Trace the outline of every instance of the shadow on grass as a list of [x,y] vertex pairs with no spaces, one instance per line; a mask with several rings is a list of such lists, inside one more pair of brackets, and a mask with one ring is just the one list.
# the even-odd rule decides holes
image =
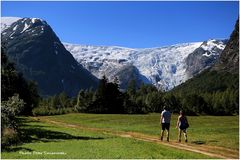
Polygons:
[[[18,117],[17,119],[17,123],[20,124],[21,129],[23,127],[30,127],[33,126],[29,123],[33,123],[40,122],[40,119],[34,120],[29,118],[23,117]],[[34,124],[35,127],[44,128],[42,127],[46,128],[49,128],[49,126],[40,125]]]
[[54,131],[49,130],[37,127],[36,127],[33,125],[32,127],[22,128],[21,130],[22,136],[21,134],[21,139],[23,143],[38,142],[55,142],[65,140],[98,140],[105,139],[101,137],[97,137],[79,136],[74,136],[70,134],[62,132]]
[[5,147],[7,148],[3,148],[2,151],[5,152],[11,152],[24,151],[32,152],[34,150],[24,147]]
[[204,144],[206,144],[206,141],[196,140],[198,141],[192,141],[191,143],[199,145]]
[[[18,131],[20,133],[19,136],[20,142],[19,142],[16,144],[15,145],[2,147],[2,152],[11,152],[24,151],[28,151],[30,152],[35,150],[33,150],[25,147],[21,147],[21,145],[24,143],[49,142],[56,142],[66,140],[101,140],[109,137],[100,137],[80,136],[76,136],[66,133],[62,132],[56,131],[52,131],[49,126],[45,126],[40,123],[39,124],[37,123],[41,121],[36,120],[32,120],[28,118],[23,117],[19,117],[18,120],[18,124],[20,124]],[[30,124],[33,123],[35,124]]]
[[31,120],[24,118],[19,118],[19,121],[21,125],[20,130],[21,136],[20,138],[23,143],[40,142],[55,142],[65,140],[99,140],[104,139],[103,137],[99,137],[81,136],[75,136],[64,132],[64,129],[63,132],[57,131],[53,131],[49,129],[51,127],[44,126],[40,124],[28,124],[32,122],[38,123],[38,121]]
[[[27,151],[33,151],[33,150],[28,148],[22,147],[19,146],[24,143],[28,143],[45,142],[43,143],[52,142],[57,142],[67,140],[101,140],[107,138],[105,137],[101,137],[81,136],[76,136],[66,133],[62,132],[56,131],[52,131],[50,126],[45,126],[38,122],[41,122],[37,120],[32,120],[28,118],[20,117],[19,119],[18,117],[19,126],[18,133],[20,133],[19,136],[20,141],[16,143],[18,144],[17,145],[7,146],[2,147],[2,151],[4,152],[8,152]],[[30,124],[33,123],[35,124]]]

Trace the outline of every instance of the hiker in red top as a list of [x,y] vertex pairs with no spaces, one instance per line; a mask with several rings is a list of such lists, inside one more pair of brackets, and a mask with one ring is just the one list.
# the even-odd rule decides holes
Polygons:
[[185,116],[183,111],[180,111],[180,114],[177,121],[177,126],[175,127],[179,129],[178,141],[181,142],[181,135],[183,131],[184,134],[185,142],[187,142],[187,131],[186,131],[189,126],[188,121],[186,116]]

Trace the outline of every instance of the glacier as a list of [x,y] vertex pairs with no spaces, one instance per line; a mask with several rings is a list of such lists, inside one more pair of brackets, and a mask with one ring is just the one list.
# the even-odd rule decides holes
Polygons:
[[[187,43],[168,46],[164,47],[154,48],[139,49],[135,49],[113,46],[102,46],[80,45],[67,43],[63,43],[66,49],[72,54],[75,59],[93,74],[100,79],[104,74],[109,78],[110,76],[110,81],[114,79],[113,76],[119,70],[124,66],[131,64],[135,66],[139,70],[140,74],[147,78],[148,82],[152,83],[157,87],[166,90],[172,89],[173,87],[178,85],[182,83],[188,79],[187,75],[185,74],[186,68],[185,58],[197,48],[201,46],[202,42],[196,42],[192,43]],[[141,79],[145,82],[147,80]]]

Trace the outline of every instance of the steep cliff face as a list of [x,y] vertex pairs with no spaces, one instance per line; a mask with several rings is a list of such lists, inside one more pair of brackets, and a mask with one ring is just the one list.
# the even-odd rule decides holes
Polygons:
[[238,74],[239,72],[239,20],[237,20],[237,22],[235,26],[235,28],[230,37],[229,41],[226,46],[221,55],[218,62],[216,63],[212,69],[213,70],[220,71],[224,71],[232,73],[234,73]]
[[232,90],[238,93],[239,87],[239,31],[238,27],[239,25],[239,21],[236,22],[235,28],[231,35],[229,40],[227,43],[225,48],[220,56],[218,61],[210,68],[190,79],[184,83],[177,87],[172,90],[173,93],[181,93],[182,95],[191,94],[204,93],[208,93],[223,92],[227,90]]
[[214,40],[204,41],[201,45],[201,46],[191,53],[186,59],[186,63],[187,67],[186,71],[189,77],[190,78],[194,76],[204,70],[211,67],[215,64],[226,45],[227,41],[228,40],[216,40],[212,39]]
[[78,63],[73,57],[65,48],[57,36],[47,22],[43,20],[35,18],[24,18],[16,21],[9,25],[4,28],[1,33],[2,37],[2,45],[4,46],[6,54],[8,55],[10,60],[14,62],[18,71],[22,72],[24,76],[28,79],[36,81],[41,95],[47,96],[56,94],[65,91],[68,95],[72,96],[76,95],[79,90],[88,88],[92,87],[95,88],[97,84],[98,80],[89,72]]

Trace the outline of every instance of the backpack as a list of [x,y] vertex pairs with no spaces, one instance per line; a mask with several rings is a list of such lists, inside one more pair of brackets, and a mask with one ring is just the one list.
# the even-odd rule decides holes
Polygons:
[[180,119],[180,123],[179,128],[181,129],[185,129],[189,128],[189,125],[185,117],[181,117]]

